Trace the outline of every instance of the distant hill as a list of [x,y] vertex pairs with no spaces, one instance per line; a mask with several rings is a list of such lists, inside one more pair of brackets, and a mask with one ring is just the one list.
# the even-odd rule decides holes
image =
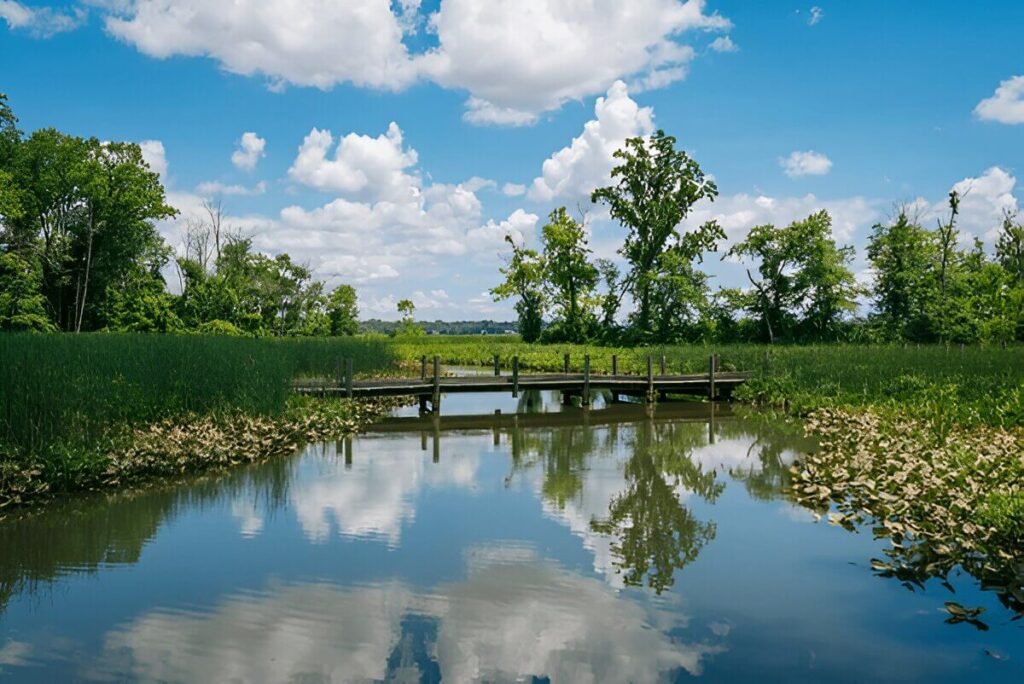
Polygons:
[[[449,335],[488,334],[512,334],[517,333],[517,323],[513,321],[493,321],[489,320],[477,321],[417,321],[416,323],[429,334]],[[400,324],[396,321],[385,321],[377,319],[371,319],[360,323],[360,332],[370,332],[388,334],[397,330]]]

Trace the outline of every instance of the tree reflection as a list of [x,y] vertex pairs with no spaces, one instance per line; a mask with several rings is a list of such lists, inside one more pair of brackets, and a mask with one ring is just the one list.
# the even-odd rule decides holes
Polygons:
[[591,521],[593,531],[615,537],[612,549],[617,558],[615,564],[627,586],[641,586],[645,583],[659,594],[674,584],[674,573],[695,560],[703,546],[715,538],[714,522],[701,522],[680,500],[680,491],[692,492],[709,501],[715,501],[725,485],[717,482],[713,471],[705,472],[689,458],[689,451],[703,440],[703,430],[687,424],[667,424],[658,429],[649,421],[637,426],[631,456],[625,466],[626,489],[610,502],[608,519]]

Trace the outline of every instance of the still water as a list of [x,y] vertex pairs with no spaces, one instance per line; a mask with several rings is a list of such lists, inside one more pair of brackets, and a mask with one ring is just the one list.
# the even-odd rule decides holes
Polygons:
[[556,397],[533,394],[514,402],[506,396],[451,396],[444,404],[445,414],[479,414],[471,419],[419,420],[406,410],[378,430],[338,444],[312,445],[294,457],[141,492],[77,500],[22,520],[0,523],[0,681],[320,682],[489,682],[826,681],[1024,681],[1024,629],[968,576],[950,578],[957,602],[985,608],[988,631],[943,622],[949,591],[937,584],[913,591],[871,572],[870,559],[881,555],[882,542],[828,525],[785,499],[787,466],[808,448],[798,426],[699,406],[659,405],[652,415],[643,406],[560,407]]

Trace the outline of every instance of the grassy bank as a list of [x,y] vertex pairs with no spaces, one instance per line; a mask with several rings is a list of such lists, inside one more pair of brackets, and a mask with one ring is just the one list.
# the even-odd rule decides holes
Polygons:
[[664,353],[669,372],[707,372],[709,354],[718,353],[722,369],[753,371],[756,377],[736,393],[736,398],[765,405],[784,406],[801,415],[820,408],[853,407],[902,412],[926,419],[940,426],[980,424],[1007,427],[1024,425],[1024,347],[971,347],[826,345],[804,346],[727,345],[715,346],[689,345],[635,349],[573,345],[548,345],[526,344],[513,337],[483,336],[449,337],[431,336],[396,340],[393,344],[396,354],[412,367],[422,355],[438,355],[445,364],[490,365],[496,353],[507,363],[512,356],[519,356],[521,369],[544,371],[562,370],[564,353],[569,353],[573,369],[580,370],[585,353],[590,355],[593,372],[609,372],[612,355],[618,355],[620,372],[646,373],[646,356],[653,354],[657,362]]
[[250,339],[219,337],[126,335],[0,335],[0,509],[57,493],[131,484],[153,477],[260,459],[290,450],[303,441],[353,430],[371,417],[375,408],[347,402],[301,402],[288,391],[293,378],[305,375],[334,376],[340,357],[352,358],[362,373],[378,373],[396,366],[392,349],[378,339]]

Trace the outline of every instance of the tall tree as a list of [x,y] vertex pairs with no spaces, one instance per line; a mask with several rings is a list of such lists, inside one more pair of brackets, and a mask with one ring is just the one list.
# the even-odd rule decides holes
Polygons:
[[327,312],[330,322],[330,334],[334,336],[351,336],[357,334],[359,326],[358,319],[357,294],[355,288],[350,285],[343,284],[335,288],[328,297]]
[[717,188],[713,181],[706,178],[698,163],[681,150],[675,150],[676,139],[660,130],[648,139],[640,137],[628,139],[625,147],[613,154],[621,163],[612,170],[612,178],[618,180],[616,185],[597,189],[591,195],[592,202],[604,202],[609,208],[612,218],[620,222],[628,231],[621,253],[630,265],[630,270],[622,284],[624,291],[632,295],[638,306],[634,323],[639,335],[649,335],[653,316],[653,292],[659,274],[663,269],[663,257],[669,247],[674,248],[677,262],[679,257],[692,261],[704,252],[715,249],[718,241],[724,238],[724,233],[716,223],[710,222],[698,229],[681,235],[677,227],[701,199],[713,200],[717,195]]
[[852,247],[837,247],[831,233],[831,219],[827,212],[822,211],[782,228],[769,225],[758,226],[751,230],[746,239],[734,245],[728,254],[742,258],[747,257],[757,260],[759,277],[755,278],[749,268],[746,273],[753,287],[743,305],[759,320],[765,339],[771,343],[783,339],[800,339],[817,340],[834,339],[843,318],[856,309],[856,298],[860,291],[848,266],[852,256]]
[[932,340],[931,322],[928,313],[937,294],[937,281],[932,267],[938,258],[938,250],[932,235],[910,218],[905,210],[901,210],[891,225],[876,224],[868,243],[867,255],[874,272],[873,294],[875,313],[873,317],[887,339],[927,342]]
[[541,335],[546,304],[544,289],[544,263],[542,257],[534,250],[518,246],[510,236],[506,236],[505,241],[511,246],[513,253],[506,266],[501,268],[501,272],[505,277],[505,281],[489,291],[496,301],[517,297],[515,307],[518,317],[518,329],[523,340],[527,342],[537,341]]
[[595,320],[593,312],[594,294],[599,278],[598,268],[590,262],[590,254],[584,226],[571,218],[563,206],[550,213],[548,224],[542,228],[545,287],[558,319],[551,329],[554,333],[553,340],[579,343],[584,341],[590,336]]

